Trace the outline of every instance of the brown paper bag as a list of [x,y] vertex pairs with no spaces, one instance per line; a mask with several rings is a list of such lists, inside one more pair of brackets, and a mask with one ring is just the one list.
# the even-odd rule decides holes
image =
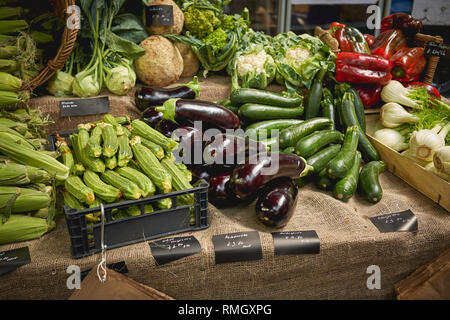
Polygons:
[[107,268],[107,274],[106,281],[103,283],[99,281],[97,274],[97,268],[92,268],[92,269],[82,282],[80,290],[76,290],[69,298],[69,300],[174,300],[174,299],[159,291],[139,283],[119,273]]
[[426,265],[421,267],[405,279],[395,285],[395,290],[398,300],[450,300],[450,249],[449,249]]

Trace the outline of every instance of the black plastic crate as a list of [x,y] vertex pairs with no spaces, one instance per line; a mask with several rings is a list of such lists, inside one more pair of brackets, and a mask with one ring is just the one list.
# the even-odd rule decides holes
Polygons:
[[[140,199],[108,204],[104,204],[104,244],[110,249],[128,245],[161,237],[174,234],[205,229],[209,227],[208,214],[208,183],[202,181],[198,186],[188,190],[176,191],[166,194],[159,194],[149,197]],[[86,215],[100,212],[100,207],[77,210],[64,205],[64,211],[71,242],[71,251],[74,258],[80,258],[101,252],[101,222],[89,225],[86,221]],[[141,210],[142,215],[113,220],[112,210],[117,209],[122,210],[137,205]],[[178,205],[178,195],[193,194],[195,200],[193,205]],[[170,197],[172,201],[172,207],[168,209],[158,210],[153,202]],[[56,135],[49,135],[50,149],[55,150]],[[153,206],[155,212],[145,213],[143,207],[148,204]],[[59,134],[66,139],[71,133]],[[70,139],[65,140],[70,146]],[[190,217],[194,218],[192,222]]]

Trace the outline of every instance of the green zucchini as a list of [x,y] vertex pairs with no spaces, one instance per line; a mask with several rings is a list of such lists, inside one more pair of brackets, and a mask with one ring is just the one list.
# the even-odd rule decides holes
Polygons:
[[321,172],[326,166],[339,152],[341,148],[341,144],[331,144],[331,145],[317,152],[311,156],[306,159],[306,163],[314,168],[314,172]]
[[357,152],[358,140],[358,126],[353,126],[347,128],[343,144],[339,152],[327,165],[327,172],[328,176],[332,179],[343,178],[351,168],[353,164],[354,160],[355,153]]
[[334,197],[340,200],[344,201],[348,199],[354,195],[357,189],[360,169],[361,161],[361,154],[358,150],[354,156],[352,165],[350,169],[345,176],[334,185],[333,192]]
[[295,147],[288,147],[286,148],[281,152],[286,153],[295,153]]
[[[329,119],[333,121],[334,122],[336,121],[336,112],[334,104],[334,99],[332,94],[329,89],[325,88],[324,87],[322,97],[323,95],[323,99],[320,104],[321,106],[321,116]],[[330,128],[332,129],[336,129],[336,127],[335,123],[332,124],[334,125]]]
[[249,135],[256,134],[257,137],[259,137],[260,132],[266,132],[266,137],[270,139],[273,130],[281,130],[289,127],[295,125],[297,125],[303,122],[303,120],[295,119],[281,119],[277,120],[269,120],[257,122],[247,126],[246,130],[246,134]]
[[239,108],[238,115],[246,120],[251,121],[273,120],[278,119],[290,119],[299,117],[303,115],[304,110],[303,105],[295,108],[289,108],[258,104],[248,103],[243,105]]
[[341,132],[334,130],[323,130],[321,131],[317,131],[311,134],[300,139],[296,144],[295,149],[295,153],[300,156],[306,158],[312,155],[316,152],[322,149],[328,145],[332,143],[343,143],[343,135]]
[[386,166],[383,161],[372,161],[364,165],[360,173],[359,182],[360,189],[362,193],[366,200],[372,203],[376,203],[380,201],[382,197],[383,192],[379,180],[379,174],[384,171]]
[[316,178],[316,185],[321,189],[325,190],[329,190],[333,187],[334,183],[332,179],[329,178],[325,168],[319,172],[319,173]]
[[290,97],[282,94],[269,91],[265,90],[249,88],[239,88],[232,91],[230,95],[230,99],[233,104],[243,105],[249,103],[259,104],[282,107],[292,108],[296,108],[301,106],[303,102],[303,98],[300,96]]
[[322,92],[323,86],[322,81],[327,71],[327,68],[322,68],[317,74],[310,89],[306,98],[305,107],[305,119],[309,119],[317,117],[319,114],[320,108],[320,104],[322,97]]
[[347,92],[351,93],[353,95],[354,101],[355,112],[358,120],[358,122],[361,128],[364,133],[366,132],[366,128],[365,111],[364,105],[357,91],[352,87],[351,87],[347,89]]
[[352,93],[346,92],[343,96],[339,111],[340,115],[341,115],[343,124],[348,127],[351,126],[357,126],[358,130],[358,150],[360,151],[365,162],[375,161],[379,161],[379,155],[377,151],[368,139],[365,133],[359,124],[357,115],[355,111],[354,97]]
[[297,125],[294,125],[284,129],[280,133],[279,139],[280,141],[280,148],[285,148],[289,146],[295,146],[295,145],[299,139],[318,130],[330,129],[333,123],[334,122],[329,119],[321,117],[311,119],[307,120]]

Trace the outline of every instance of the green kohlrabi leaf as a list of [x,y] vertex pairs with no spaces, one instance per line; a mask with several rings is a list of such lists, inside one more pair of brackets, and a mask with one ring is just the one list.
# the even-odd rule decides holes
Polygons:
[[111,31],[106,32],[106,43],[109,49],[112,51],[120,54],[124,57],[129,59],[133,61],[145,54],[145,50],[138,45],[117,35]]
[[125,39],[135,43],[140,43],[148,37],[148,34],[139,18],[134,15],[135,14],[126,13],[116,16],[113,21],[113,25],[111,29],[115,34]]

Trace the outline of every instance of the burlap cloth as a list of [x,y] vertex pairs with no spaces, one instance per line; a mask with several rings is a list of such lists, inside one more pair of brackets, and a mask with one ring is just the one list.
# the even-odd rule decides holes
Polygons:
[[[316,230],[321,242],[321,254],[307,255],[275,256],[270,232],[275,231],[259,225],[256,221],[253,205],[218,210],[211,205],[209,215],[211,226],[205,230],[184,234],[196,236],[201,245],[203,252],[157,267],[146,242],[107,251],[107,263],[125,261],[131,278],[177,299],[395,299],[394,285],[420,267],[435,258],[450,247],[450,216],[447,211],[386,171],[380,178],[384,193],[383,199],[377,205],[370,205],[357,195],[353,197],[346,203],[334,199],[330,193],[319,191],[312,184],[300,189],[296,212],[284,230]],[[66,287],[68,266],[76,264],[84,271],[96,266],[100,260],[100,254],[76,260],[71,257],[69,238],[64,218],[60,217],[57,222],[57,228],[39,240],[0,246],[2,251],[29,245],[32,262],[0,278],[0,299],[67,299],[73,292]],[[250,230],[259,230],[263,251],[262,261],[240,262],[215,265],[212,235]],[[401,211],[411,209],[418,219],[419,229],[418,233],[380,233],[368,219],[374,216]],[[215,101],[227,96],[228,82],[216,77],[204,83],[203,98],[208,91]],[[366,283],[369,276],[366,271],[370,265],[379,265],[381,272],[381,289],[368,290]]]

